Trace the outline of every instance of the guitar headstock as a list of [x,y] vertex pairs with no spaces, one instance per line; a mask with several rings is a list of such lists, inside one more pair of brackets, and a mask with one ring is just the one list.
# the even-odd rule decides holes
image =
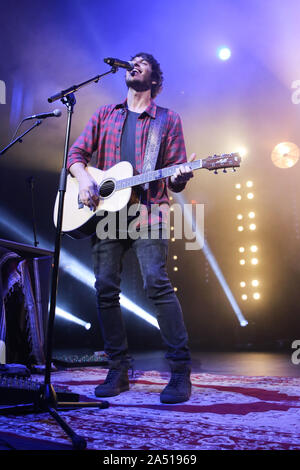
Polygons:
[[230,154],[214,155],[202,160],[202,164],[203,168],[205,168],[211,171],[212,170],[224,169],[229,168],[233,168],[240,167],[241,159],[240,155],[237,153],[232,153]]

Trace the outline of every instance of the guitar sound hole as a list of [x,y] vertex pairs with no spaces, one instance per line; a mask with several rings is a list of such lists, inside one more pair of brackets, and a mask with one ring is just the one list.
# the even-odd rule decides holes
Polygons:
[[115,188],[115,182],[112,180],[107,180],[103,182],[100,187],[99,192],[100,197],[105,198],[110,196],[113,192]]

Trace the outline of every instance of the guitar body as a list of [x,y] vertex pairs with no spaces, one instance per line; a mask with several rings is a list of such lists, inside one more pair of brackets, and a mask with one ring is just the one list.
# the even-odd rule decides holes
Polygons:
[[[115,183],[119,180],[132,177],[133,173],[133,168],[130,162],[124,161],[115,165],[107,171],[103,171],[93,167],[88,167],[87,170],[97,183],[100,195],[100,200],[96,212],[91,211],[87,206],[78,203],[78,184],[77,179],[68,174],[67,178],[66,191],[64,201],[62,232],[66,232],[73,239],[85,238],[92,235],[95,231],[96,223],[101,219],[96,214],[98,210],[112,212],[117,212],[124,208],[130,200],[132,192],[131,187],[118,190],[114,190]],[[59,193],[56,198],[53,217],[55,226],[57,225],[57,219],[59,200]]]
[[[145,183],[169,177],[173,174],[176,168],[180,166],[180,164],[147,172],[133,176],[133,168],[130,162],[122,161],[106,171],[103,171],[93,167],[88,167],[87,170],[96,182],[99,196],[99,202],[96,212],[92,211],[86,206],[80,203],[78,196],[78,184],[77,179],[68,174],[64,204],[62,228],[62,232],[66,233],[72,238],[76,239],[90,237],[95,231],[99,216],[96,215],[98,211],[117,212],[124,208],[129,203],[138,203],[136,191],[132,191],[132,187],[137,187]],[[215,155],[202,160],[193,161],[188,163],[192,170],[205,168],[216,173],[219,169],[232,168],[235,172],[235,167],[239,167],[241,159],[237,153],[229,154]],[[57,195],[54,208],[54,224],[57,225],[57,220],[59,201],[59,195]]]

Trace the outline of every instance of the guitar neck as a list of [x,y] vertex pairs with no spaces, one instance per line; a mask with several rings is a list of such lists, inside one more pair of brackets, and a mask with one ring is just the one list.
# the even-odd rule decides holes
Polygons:
[[[146,172],[142,174],[135,175],[131,177],[120,180],[118,180],[116,185],[116,189],[124,189],[130,187],[141,185],[157,180],[163,179],[172,176],[177,168],[178,168],[183,164],[179,164],[173,166]],[[193,170],[202,168],[202,159],[191,162],[188,162],[187,165]]]

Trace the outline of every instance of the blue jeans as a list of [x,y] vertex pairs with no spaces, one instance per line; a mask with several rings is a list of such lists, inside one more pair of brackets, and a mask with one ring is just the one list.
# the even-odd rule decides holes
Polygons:
[[188,346],[188,337],[183,318],[181,307],[168,276],[166,269],[168,246],[168,239],[144,239],[140,238],[136,240],[128,239],[109,239],[101,240],[97,238],[93,240],[93,245],[92,249],[95,275],[96,279],[95,285],[97,297],[97,304],[101,330],[104,342],[104,349],[109,359],[125,361],[129,360],[127,337],[119,300],[123,256],[129,248],[133,248],[139,262],[145,290],[148,297],[153,301],[162,338],[167,350],[166,355],[167,360],[175,361],[190,362],[190,354]]

